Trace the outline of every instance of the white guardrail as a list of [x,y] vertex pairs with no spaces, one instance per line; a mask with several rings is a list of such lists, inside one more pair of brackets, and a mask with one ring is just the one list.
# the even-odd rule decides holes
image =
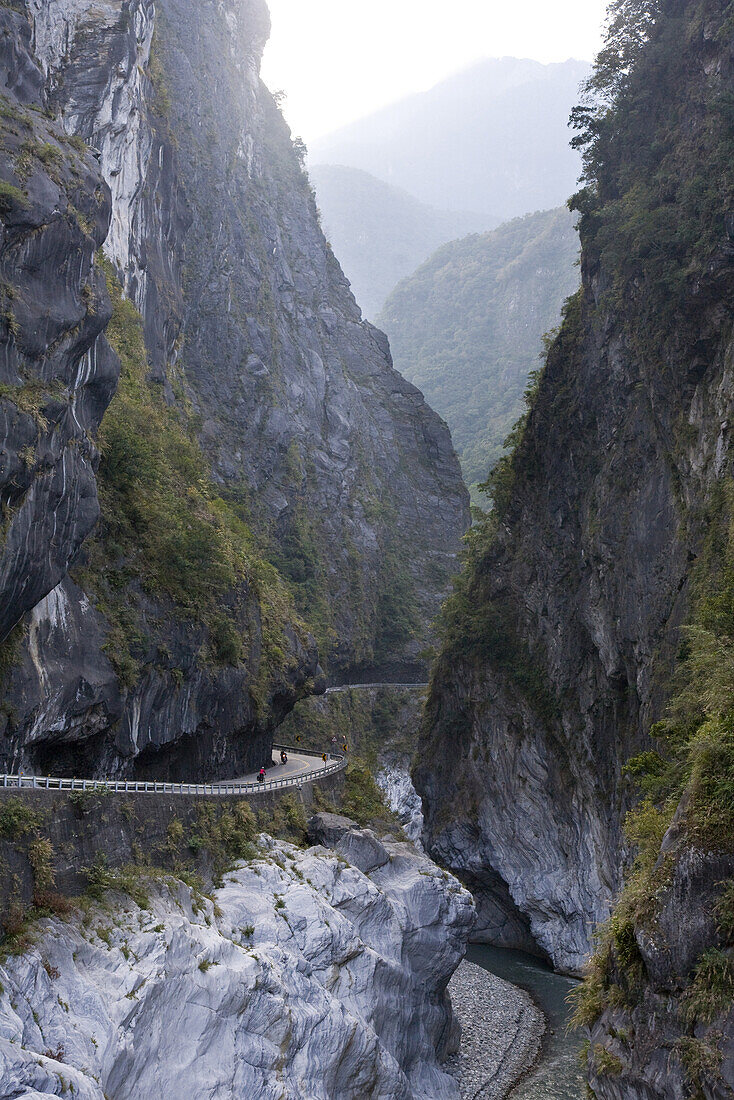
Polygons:
[[[103,780],[15,775],[0,775],[0,784],[3,788],[84,791],[105,790],[117,793],[163,793],[181,795],[227,796],[258,793],[289,787],[299,787],[305,782],[311,782],[336,773],[347,766],[347,757],[327,752],[328,760],[321,769],[301,773],[280,780],[250,781],[230,781],[200,784],[174,783],[161,781]],[[273,745],[273,751],[284,749],[288,752],[314,757],[323,757],[321,752],[288,746]]]

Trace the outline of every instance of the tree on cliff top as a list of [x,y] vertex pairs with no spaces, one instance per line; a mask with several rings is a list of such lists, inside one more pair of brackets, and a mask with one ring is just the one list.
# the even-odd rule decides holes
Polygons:
[[590,183],[597,181],[607,124],[613,123],[614,111],[628,90],[630,77],[642,55],[645,47],[660,18],[663,0],[612,0],[608,10],[607,30],[603,47],[597,57],[592,75],[581,87],[586,101],[571,111],[571,126],[579,132],[571,141],[572,147],[583,150],[584,180]]

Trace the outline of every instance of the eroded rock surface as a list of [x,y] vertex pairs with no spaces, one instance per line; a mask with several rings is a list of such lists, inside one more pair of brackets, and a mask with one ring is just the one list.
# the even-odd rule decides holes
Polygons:
[[[12,24],[5,61],[8,83],[23,103],[42,107],[55,123],[33,112],[33,126],[66,136],[62,152],[94,175],[92,210],[83,173],[72,198],[81,220],[44,260],[42,295],[85,294],[80,316],[70,310],[74,341],[64,371],[81,362],[76,404],[41,409],[50,426],[41,467],[29,458],[34,416],[12,410],[17,444],[8,457],[8,507],[27,495],[7,539],[8,591],[23,590],[7,604],[9,626],[28,613],[4,688],[2,768],[207,778],[262,764],[273,729],[299,697],[320,683],[319,656],[307,629],[315,627],[332,666],[415,663],[449,578],[468,517],[467,500],[447,428],[392,367],[387,340],[363,319],[320,229],[313,197],[288,131],[258,72],[270,20],[261,0],[198,4],[187,0],[31,0],[2,16]],[[211,661],[211,634],[169,601],[138,586],[136,621],[123,630],[123,662],[109,657],[120,648],[120,627],[93,576],[64,573],[96,518],[92,436],[114,386],[114,361],[101,341],[86,353],[110,316],[99,272],[83,268],[100,243],[142,318],[150,383],[197,437],[212,472],[214,490],[257,534],[257,545],[291,586],[308,626],[287,624],[275,640],[262,612],[262,589],[253,578],[222,601],[229,634],[240,635],[242,652],[230,661]],[[58,373],[48,349],[56,335],[37,330],[45,381]],[[11,352],[24,326],[20,294],[6,361],[15,385]],[[65,434],[52,429],[61,418],[82,427],[59,461]],[[85,259],[72,282],[64,264],[79,246]],[[114,544],[106,559],[109,574],[126,567]],[[40,495],[55,470],[48,492],[63,497],[65,511]],[[9,218],[31,217],[10,196]],[[120,670],[132,645],[136,670]]]
[[0,500],[3,509],[0,539],[0,641],[4,640],[20,618],[60,582],[97,519],[95,431],[114,392],[119,364],[102,336],[111,312],[104,280],[93,260],[107,234],[111,210],[110,196],[95,158],[85,147],[70,143],[62,128],[43,115],[43,77],[30,50],[30,31],[25,15],[6,5],[0,12],[0,69],[4,73],[1,130],[3,154],[0,170],[0,275],[2,302],[0,316]]
[[[621,825],[638,792],[624,769],[631,757],[655,747],[649,730],[665,714],[700,555],[710,536],[709,516],[731,480],[734,267],[727,229],[729,132],[710,125],[714,105],[730,98],[734,81],[731,38],[718,3],[673,3],[640,10],[646,45],[610,118],[598,164],[590,153],[591,180],[575,201],[582,214],[582,290],[566,304],[564,322],[548,356],[511,461],[497,471],[494,515],[475,536],[471,561],[443,654],[435,667],[416,783],[426,806],[427,849],[478,890],[480,926],[491,941],[515,947],[524,930],[560,969],[579,973],[593,946],[594,929],[609,916],[630,856]],[[687,234],[686,245],[652,231],[649,250],[619,212],[640,201],[640,224],[662,223],[674,209]],[[668,143],[671,159],[660,178],[642,153],[659,139]],[[709,205],[687,200],[687,180],[694,179]]]
[[[671,1100],[698,1095],[710,1100],[727,1100],[734,1086],[734,1001],[729,990],[720,988],[715,973],[706,975],[705,965],[712,952],[721,960],[731,945],[720,920],[721,886],[734,879],[734,858],[731,853],[707,851],[691,845],[685,832],[683,811],[678,813],[662,844],[659,867],[668,866],[667,880],[656,897],[655,913],[635,930],[635,945],[643,966],[635,1001],[606,1007],[589,1032],[590,1044],[587,1065],[589,1081],[598,1100]],[[695,985],[698,997],[697,1011],[692,1009],[691,993]],[[621,961],[615,960],[612,978],[618,980]],[[703,961],[704,979],[696,972]]]
[[27,956],[5,960],[0,999],[0,1097],[37,1096],[65,1088],[84,1100],[113,1095],[120,1100],[156,1100],[163,1095],[276,1098],[334,1100],[447,1100],[458,1097],[457,1085],[438,1065],[458,1040],[445,988],[463,953],[473,916],[472,900],[463,887],[408,845],[381,839],[340,819],[321,819],[313,828],[336,845],[335,852],[318,847],[304,851],[262,836],[263,856],[231,872],[212,900],[196,899],[189,888],[173,880],[152,889],[149,910],[119,898],[114,909],[93,908],[85,918],[42,922],[40,937]]

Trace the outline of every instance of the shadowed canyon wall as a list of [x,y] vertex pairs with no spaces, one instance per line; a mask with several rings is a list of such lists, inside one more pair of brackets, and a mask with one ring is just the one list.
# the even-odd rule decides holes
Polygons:
[[[290,135],[258,73],[270,23],[264,3],[30,1],[0,12],[8,31],[5,131],[20,127],[12,112],[32,117],[33,134],[18,136],[23,177],[10,173],[3,217],[7,235],[35,202],[34,188],[58,189],[65,158],[77,165],[68,202],[80,215],[63,223],[69,241],[48,246],[43,267],[33,258],[36,294],[10,269],[14,300],[8,348],[22,341],[23,308],[30,310],[45,382],[63,374],[64,417],[79,435],[64,475],[60,455],[44,456],[46,481],[63,479],[49,503],[40,502],[41,480],[24,463],[31,434],[60,416],[40,393],[1,392],[3,412],[19,421],[6,513],[12,520],[4,546],[9,595],[22,572],[24,596],[3,606],[14,635],[4,644],[4,766],[122,774],[211,775],[260,765],[275,727],[297,699],[320,685],[320,660],[335,671],[419,663],[431,620],[445,591],[468,515],[467,500],[448,432],[419,394],[393,370],[386,339],[362,318],[319,227],[313,197]],[[44,303],[61,288],[69,306],[69,348],[38,326]],[[101,520],[82,549],[97,516],[94,438],[120,366],[101,336],[113,308],[108,339],[121,361],[121,384],[99,431]],[[68,268],[67,245],[80,250],[82,262]],[[76,387],[81,415],[67,411]],[[54,533],[46,540],[32,507]],[[9,385],[21,385],[9,355]],[[32,541],[52,544],[47,559]],[[60,360],[51,371],[49,348]]]

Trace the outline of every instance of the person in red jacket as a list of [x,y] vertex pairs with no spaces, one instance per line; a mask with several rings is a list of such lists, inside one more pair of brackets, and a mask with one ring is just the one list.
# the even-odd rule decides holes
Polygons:
[[266,773],[264,766],[262,766],[258,775],[258,780],[261,784],[265,781]]

